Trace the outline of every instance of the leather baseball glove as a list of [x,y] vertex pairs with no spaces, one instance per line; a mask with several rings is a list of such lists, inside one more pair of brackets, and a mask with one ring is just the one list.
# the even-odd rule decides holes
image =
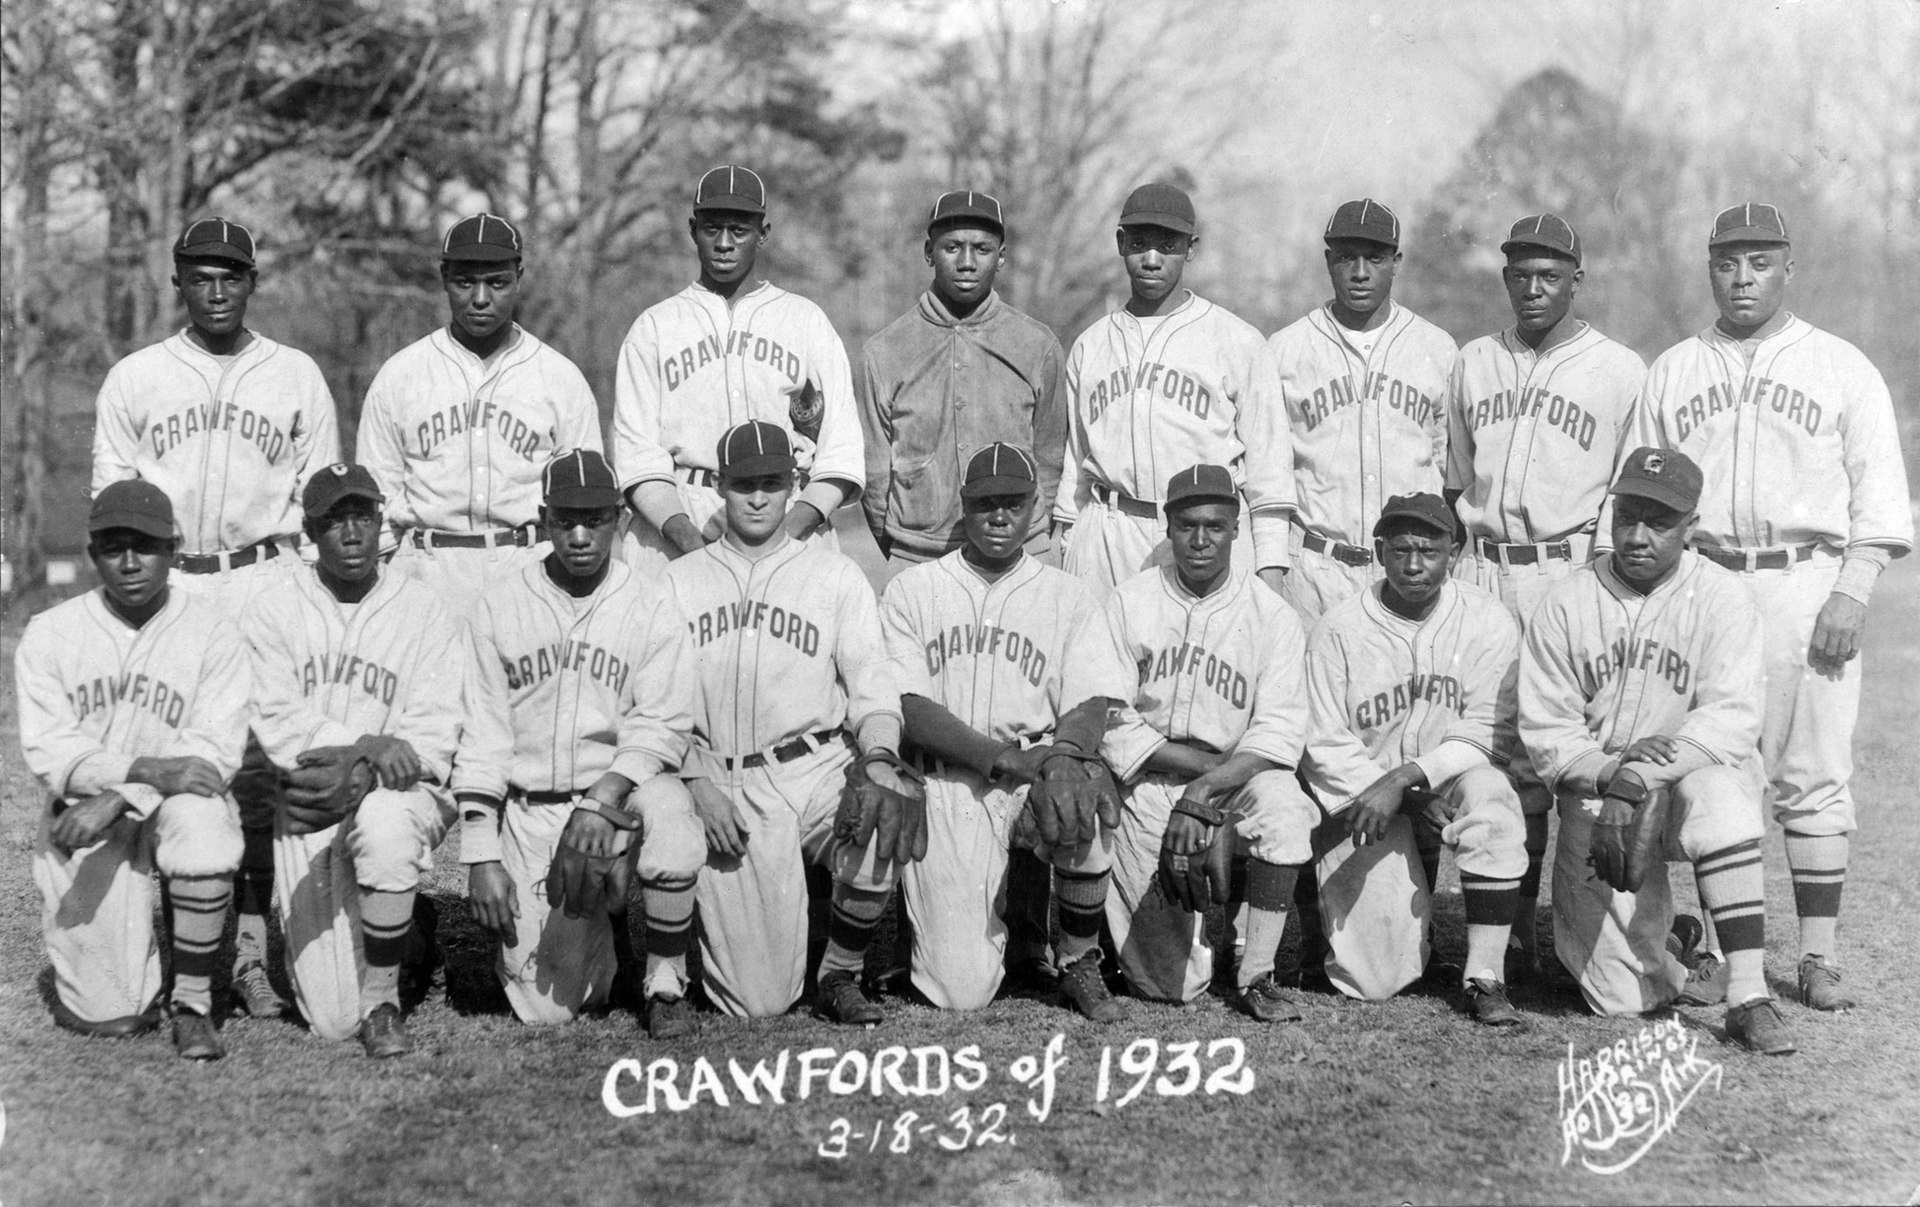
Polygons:
[[1099,756],[1057,749],[1043,763],[1040,777],[1030,786],[1026,806],[1043,841],[1050,846],[1064,844],[1070,846],[1094,840],[1101,824],[1112,830],[1119,825],[1120,791],[1108,766]]
[[332,746],[309,749],[298,756],[296,766],[285,774],[282,796],[282,811],[289,830],[297,834],[314,833],[338,824],[353,812],[376,783],[371,761],[355,746]]
[[1625,771],[1616,773],[1609,782],[1591,840],[1589,862],[1601,880],[1617,891],[1638,892],[1651,870],[1664,863],[1664,836],[1668,821],[1670,794],[1664,791],[1650,791],[1636,773]]
[[[924,778],[888,752],[864,754],[850,765],[834,824],[834,835],[839,840],[861,848],[873,841],[876,858],[905,863],[921,860],[927,851],[927,826]],[[870,769],[876,764],[885,764],[903,790],[895,789],[874,779]]]

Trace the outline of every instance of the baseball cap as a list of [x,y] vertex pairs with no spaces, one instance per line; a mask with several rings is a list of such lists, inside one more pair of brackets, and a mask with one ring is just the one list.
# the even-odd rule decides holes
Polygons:
[[383,506],[385,499],[369,470],[362,465],[342,462],[330,465],[315,473],[305,486],[302,495],[302,512],[309,520],[324,516],[340,502],[350,498],[366,499]]
[[93,500],[88,521],[89,534],[115,529],[129,529],[151,537],[170,539],[175,536],[174,513],[170,499],[158,486],[141,479],[125,479],[108,484]]
[[754,420],[729,429],[720,440],[717,451],[720,473],[734,477],[747,477],[790,472],[796,465],[788,435],[783,428],[762,421]]
[[1776,244],[1790,244],[1783,217],[1777,207],[1770,204],[1747,202],[1723,210],[1716,218],[1709,241],[1710,248],[1732,243],[1746,242]]
[[1611,494],[1645,497],[1679,512],[1691,512],[1696,508],[1703,484],[1702,472],[1695,462],[1681,452],[1642,446],[1629,455],[1610,490]]
[[976,451],[968,462],[960,492],[961,498],[971,498],[1032,493],[1037,490],[1037,468],[1032,457],[1025,449],[997,441]]
[[1376,538],[1382,537],[1392,521],[1403,519],[1419,523],[1436,531],[1452,535],[1458,531],[1457,517],[1441,496],[1428,492],[1393,496],[1388,499],[1372,529],[1372,535]]
[[1181,471],[1169,480],[1163,510],[1169,514],[1178,508],[1194,502],[1231,502],[1237,507],[1239,503],[1239,492],[1228,469],[1222,466],[1202,463]]
[[1400,238],[1400,226],[1397,218],[1389,208],[1369,198],[1342,202],[1329,221],[1324,233],[1325,242],[1341,239],[1361,239],[1381,244],[1397,249]]
[[1174,185],[1163,183],[1149,183],[1138,186],[1130,193],[1123,205],[1119,221],[1120,227],[1145,226],[1158,227],[1189,235],[1195,234],[1197,220],[1192,202],[1186,192]]
[[929,236],[939,224],[966,220],[987,225],[1004,236],[1005,228],[1001,204],[997,198],[990,194],[973,190],[954,190],[942,194],[936,201],[930,212],[927,225]]
[[621,496],[617,479],[601,452],[590,449],[575,449],[551,460],[544,468],[542,478],[543,500],[548,507],[603,508],[619,504]]
[[254,267],[255,244],[251,232],[243,225],[217,216],[193,221],[182,232],[173,249],[174,259],[217,259],[235,262],[249,268]]
[[701,177],[696,187],[693,209],[696,213],[705,210],[735,211],[763,215],[766,211],[766,196],[764,184],[758,174],[746,167],[728,164],[711,168]]
[[523,247],[520,233],[511,221],[493,214],[481,213],[462,218],[448,229],[443,239],[442,260],[457,262],[505,262],[521,259]]
[[1523,218],[1513,224],[1508,237],[1500,246],[1501,252],[1511,255],[1525,248],[1539,248],[1570,258],[1577,266],[1582,260],[1581,242],[1578,235],[1564,219],[1554,214],[1541,214]]

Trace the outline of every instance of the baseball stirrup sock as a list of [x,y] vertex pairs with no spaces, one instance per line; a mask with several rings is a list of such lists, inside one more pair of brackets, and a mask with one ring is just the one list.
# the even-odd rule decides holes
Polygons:
[[1520,880],[1494,878],[1461,871],[1460,878],[1467,931],[1468,948],[1465,969],[1466,977],[1485,976],[1497,981],[1504,981],[1504,960],[1506,945],[1521,901]]
[[1088,951],[1097,946],[1110,880],[1110,872],[1088,873],[1056,868],[1058,910],[1063,937],[1059,947],[1059,964],[1064,967],[1075,962]]
[[235,967],[255,962],[264,963],[267,957],[268,935],[266,915],[271,903],[273,878],[271,866],[264,868],[250,867],[243,864],[233,880],[233,898],[236,916]]
[[168,895],[171,908],[174,986],[171,1001],[205,1015],[211,1014],[211,977],[214,970],[232,890],[230,880],[223,878],[170,878]]
[[[644,884],[642,889],[647,955],[647,985],[649,994],[661,988],[679,991],[686,981],[686,960],[689,947],[694,906],[694,882],[687,881]],[[615,918],[615,924],[624,929],[624,918]]]
[[1837,944],[1837,923],[1850,852],[1850,840],[1846,835],[1810,836],[1788,832],[1785,836],[1786,851],[1791,872],[1803,954],[1833,955]]
[[866,950],[891,891],[876,892],[858,889],[836,883],[833,890],[832,909],[828,927],[828,944],[820,965],[821,975],[834,971],[858,972],[862,969]]
[[408,935],[411,929],[415,891],[393,892],[376,891],[362,887],[361,892],[361,922],[366,965],[361,984],[361,1013],[364,1018],[379,1004],[399,1004],[398,982],[401,963],[406,953]]
[[1528,867],[1518,883],[1518,898],[1512,935],[1522,950],[1530,954],[1537,953],[1537,916],[1544,858],[1549,836],[1549,815],[1545,812],[1525,816],[1525,848]]
[[1007,960],[1010,964],[1022,959],[1044,958],[1048,950],[1050,935],[1049,914],[1051,902],[1051,865],[1029,850],[1017,847],[1009,852],[1006,913],[1005,920],[1008,930]]
[[1288,906],[1295,900],[1297,882],[1301,881],[1299,865],[1281,865],[1252,857],[1247,864],[1245,945],[1236,979],[1237,988],[1245,989],[1273,971],[1278,947],[1285,930]]
[[1701,901],[1712,918],[1719,942],[1724,951],[1728,972],[1727,1001],[1737,1005],[1767,994],[1764,972],[1764,874],[1759,839],[1753,839],[1703,855],[1694,866]]

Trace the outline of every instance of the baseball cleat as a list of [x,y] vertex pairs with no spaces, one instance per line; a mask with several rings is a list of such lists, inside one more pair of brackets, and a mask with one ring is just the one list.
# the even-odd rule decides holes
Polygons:
[[1689,970],[1686,982],[1674,1002],[1680,1006],[1708,1006],[1726,1001],[1728,985],[1728,969],[1723,959],[1711,954],[1702,955]]
[[864,996],[851,971],[837,970],[825,974],[820,979],[814,1005],[815,1014],[843,1025],[874,1026],[884,1020],[884,1012]]
[[1239,1008],[1255,1020],[1268,1024],[1300,1021],[1304,1017],[1299,1008],[1297,1000],[1277,983],[1270,972],[1240,991],[1234,1001]]
[[82,1019],[54,994],[51,1005],[52,1018],[58,1027],[84,1036],[107,1038],[126,1038],[141,1035],[157,1027],[160,1016],[160,1009],[157,1003],[144,1012],[96,1022]]
[[1526,1026],[1524,1016],[1509,1002],[1506,984],[1488,978],[1476,977],[1466,981],[1463,990],[1463,1003],[1465,1011],[1477,1022],[1488,1026],[1504,1028],[1518,1028]]
[[1841,975],[1838,969],[1827,962],[1824,956],[1808,953],[1802,957],[1798,967],[1798,986],[1802,1001],[1811,1008],[1823,1011],[1844,1011],[1854,1008],[1857,1003],[1840,988]]
[[1729,1041],[1740,1043],[1749,1050],[1768,1055],[1785,1055],[1797,1051],[1797,1044],[1772,999],[1762,997],[1742,1005],[1728,1007],[1724,1024]]
[[265,964],[259,961],[250,961],[235,967],[232,978],[232,988],[239,998],[241,1006],[250,1017],[261,1019],[278,1018],[287,1013],[289,1005],[272,986]]
[[1030,956],[1016,960],[1010,965],[1005,980],[1011,990],[1032,993],[1052,993],[1059,989],[1060,974],[1056,972],[1046,958]]
[[1691,966],[1700,954],[1697,950],[1704,937],[1704,927],[1699,918],[1688,914],[1680,914],[1675,916],[1671,925],[1667,948],[1684,964]]
[[1101,969],[1101,952],[1095,947],[1064,969],[1059,979],[1059,994],[1082,1015],[1097,1023],[1110,1024],[1120,1020],[1126,1013],[1107,988]]
[[225,1056],[225,1048],[210,1018],[187,1007],[175,1004],[171,1010],[173,1043],[179,1056],[185,1059],[199,1061],[217,1060]]
[[691,1005],[684,997],[651,996],[647,1000],[646,1016],[648,1033],[653,1039],[660,1040],[678,1038],[690,1034],[695,1030],[696,1024]]
[[360,1036],[367,1055],[374,1058],[387,1058],[408,1054],[414,1048],[403,1022],[397,1005],[387,1002],[377,1006],[361,1023]]

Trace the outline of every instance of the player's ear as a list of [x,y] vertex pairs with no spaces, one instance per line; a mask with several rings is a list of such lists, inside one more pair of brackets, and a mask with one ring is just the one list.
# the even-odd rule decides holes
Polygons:
[[1186,259],[1190,262],[1196,257],[1201,242],[1201,238],[1197,233],[1189,236],[1188,241],[1188,246],[1186,254]]
[[756,245],[763,248],[770,240],[773,230],[773,225],[770,221],[763,218],[760,223],[760,228],[756,240]]
[[933,254],[934,240],[930,235],[925,241],[923,249],[925,260],[930,268],[933,264]]
[[1126,233],[1125,228],[1116,228],[1115,233],[1115,237],[1116,249],[1123,258],[1126,254]]
[[1397,268],[1403,260],[1403,254],[1400,250],[1396,249],[1391,260],[1392,264]]
[[1784,270],[1784,281],[1789,283],[1792,281],[1794,273],[1794,262],[1789,255],[1785,263]]

